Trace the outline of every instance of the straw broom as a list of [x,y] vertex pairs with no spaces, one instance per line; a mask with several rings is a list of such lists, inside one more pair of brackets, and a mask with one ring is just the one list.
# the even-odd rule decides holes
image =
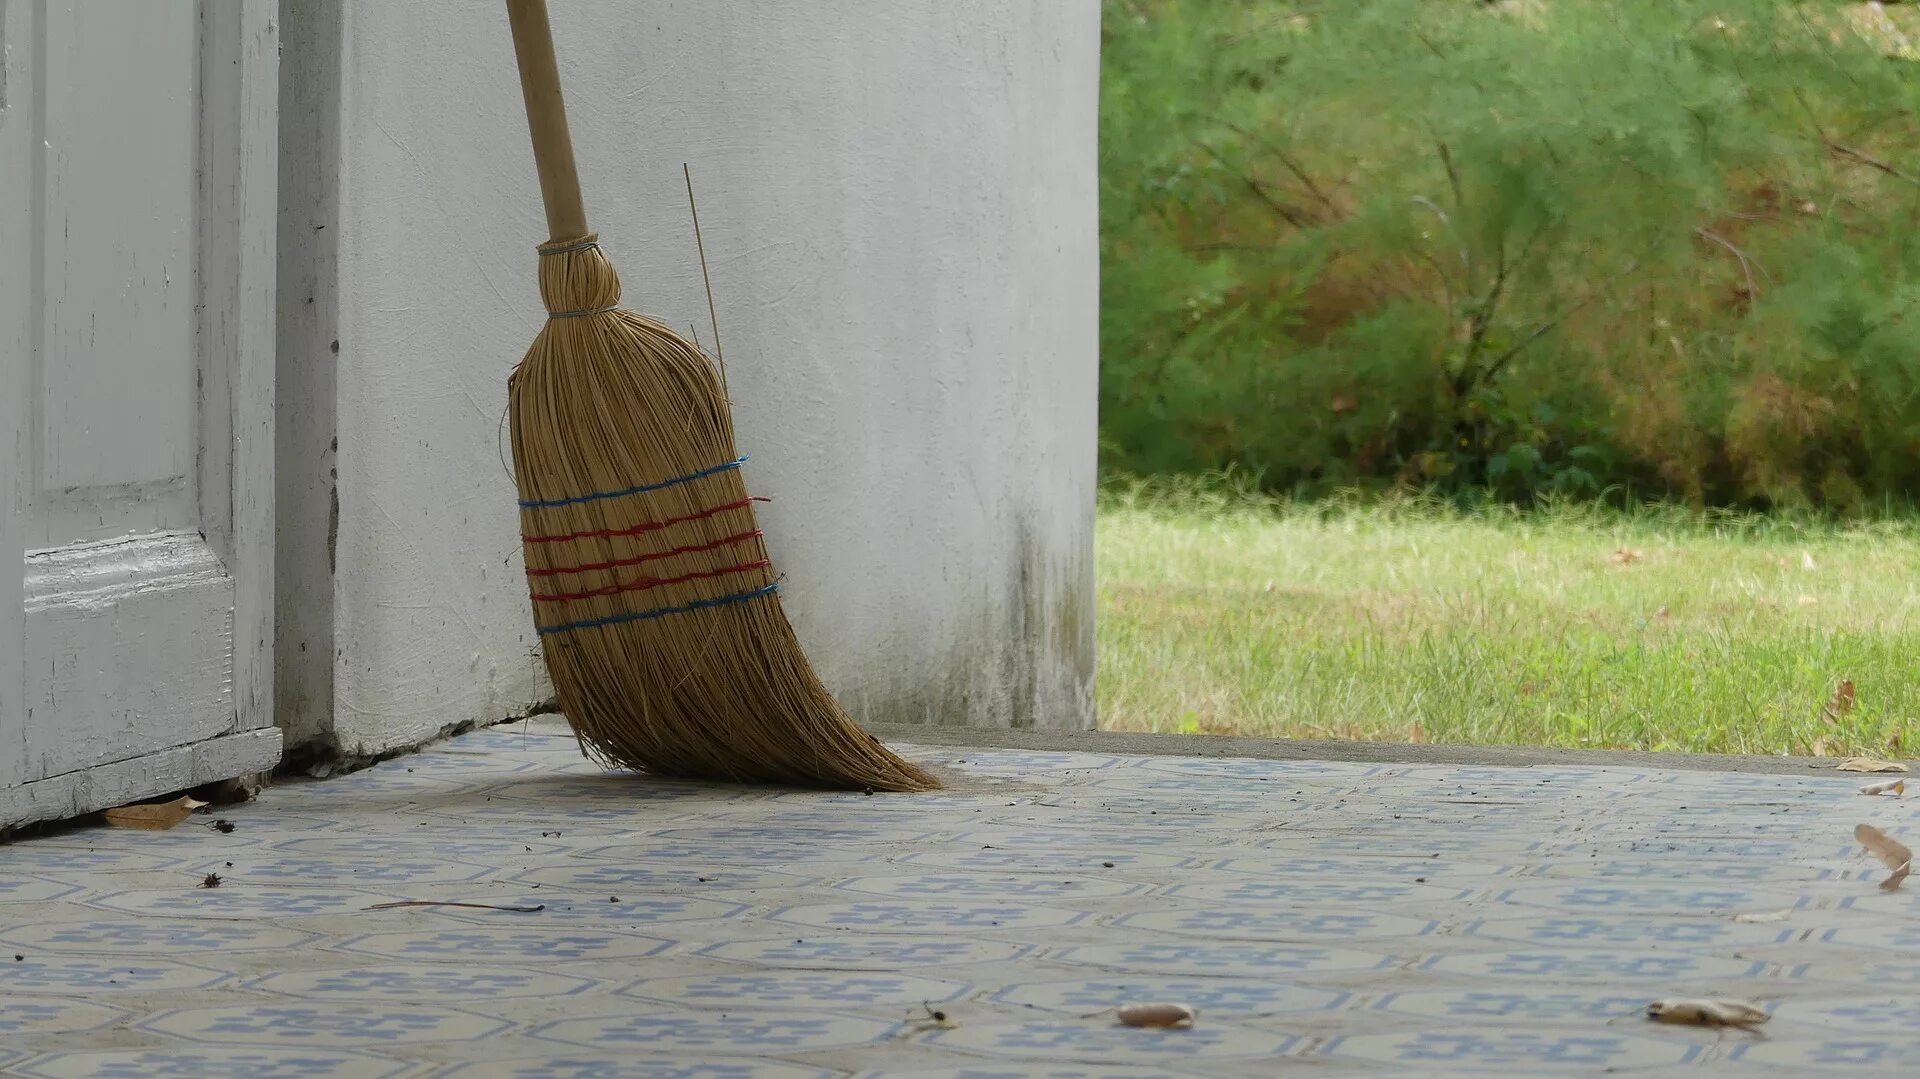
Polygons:
[[851,720],[820,682],[801,650],[777,597],[777,583],[744,481],[725,396],[713,365],[698,348],[655,319],[618,308],[620,281],[586,224],[544,0],[506,0],[551,239],[539,249],[539,287],[550,316],[509,381],[509,418],[531,600],[543,651],[562,710],[588,755],[604,762],[672,776],[877,791],[928,790],[940,785],[931,775],[894,755]]

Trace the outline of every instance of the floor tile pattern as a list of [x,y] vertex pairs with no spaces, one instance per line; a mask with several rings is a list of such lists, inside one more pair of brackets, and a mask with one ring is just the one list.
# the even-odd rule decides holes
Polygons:
[[[350,776],[278,786],[253,802],[160,833],[75,828],[0,846],[0,1076],[223,1079],[628,1079],[632,1077],[1045,1077],[1308,1076],[1847,1075],[1920,1072],[1920,886],[1880,893],[1885,871],[1850,839],[1861,820],[1913,841],[1920,818],[1903,800],[1860,797],[1857,777],[1781,777],[1644,770],[1375,765],[902,747],[953,778],[954,789],[928,797],[766,792],[612,775],[583,760],[560,724],[537,722],[476,733]],[[1763,1035],[1651,1026],[1639,1014],[1652,997],[1725,994],[1760,1001],[1776,1015]],[[1113,1005],[1149,999],[1184,1000],[1202,1013],[1192,1030],[1127,1030],[1112,1020]],[[542,908],[534,913],[461,906],[369,908],[399,899]]]

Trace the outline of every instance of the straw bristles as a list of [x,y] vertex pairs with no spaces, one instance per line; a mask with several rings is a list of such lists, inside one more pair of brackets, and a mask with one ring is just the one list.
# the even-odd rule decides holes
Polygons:
[[612,266],[590,239],[542,248],[540,288],[551,317],[509,381],[514,467],[523,504],[521,515],[535,618],[561,708],[587,751],[606,762],[674,776],[888,791],[936,789],[933,776],[896,756],[852,722],[812,671],[773,590],[774,577],[737,461],[729,412],[712,364],[699,350],[657,320],[614,308],[620,287]]

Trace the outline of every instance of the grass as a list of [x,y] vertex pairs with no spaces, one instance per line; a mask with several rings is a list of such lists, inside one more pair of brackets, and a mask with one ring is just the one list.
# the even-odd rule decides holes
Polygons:
[[[1912,747],[1920,684],[1912,675],[1920,642],[1920,519],[1850,526],[1654,510],[1628,514],[1592,509],[1463,512],[1416,499],[1369,506],[1287,503],[1212,485],[1137,484],[1105,495],[1098,525],[1100,703],[1102,727],[1121,730],[1737,753],[1889,756]],[[1855,707],[1833,709],[1827,703],[1843,679],[1856,683]]]

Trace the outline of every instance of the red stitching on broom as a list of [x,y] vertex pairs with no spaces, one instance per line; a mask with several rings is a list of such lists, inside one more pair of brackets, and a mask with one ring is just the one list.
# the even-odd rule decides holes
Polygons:
[[531,596],[533,601],[548,602],[574,601],[607,596],[634,591],[641,591],[663,586],[719,577],[741,572],[771,567],[770,561],[764,559],[709,571],[696,572],[670,578],[639,578],[633,581],[584,592],[574,593],[544,594],[536,593]]
[[754,496],[731,503],[714,507],[689,515],[658,522],[649,522],[626,529],[600,530],[558,535],[523,535],[523,543],[550,543],[595,538],[608,538],[639,535],[664,529],[674,525],[706,519],[727,511],[745,508],[754,502],[768,502],[769,498]]
[[525,570],[528,577],[541,577],[608,570],[642,564],[687,554],[703,552],[741,543],[762,536],[762,532],[756,529],[702,544],[676,547],[662,552],[644,554],[632,558],[603,562]]

